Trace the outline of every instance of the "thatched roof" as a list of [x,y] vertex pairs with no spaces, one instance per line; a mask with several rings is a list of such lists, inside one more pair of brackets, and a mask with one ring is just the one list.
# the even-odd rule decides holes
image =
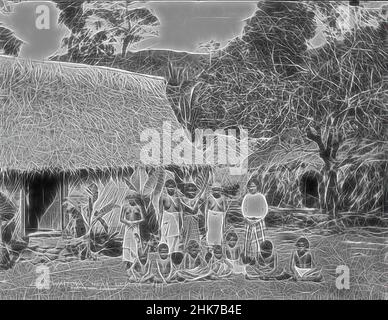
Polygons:
[[163,122],[170,121],[173,130],[180,127],[166,97],[165,90],[166,84],[163,78],[144,75],[103,67],[93,67],[85,65],[53,62],[38,62],[0,56],[0,167],[2,171],[15,170],[20,171],[53,170],[74,170],[85,168],[99,169],[125,167],[143,164],[140,160],[140,149],[145,144],[140,142],[140,132],[145,129],[156,129],[161,133]]

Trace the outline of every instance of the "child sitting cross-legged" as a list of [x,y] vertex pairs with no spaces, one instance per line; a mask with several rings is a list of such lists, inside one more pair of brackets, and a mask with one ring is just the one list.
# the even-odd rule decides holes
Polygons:
[[128,271],[129,279],[130,282],[137,282],[141,283],[152,282],[153,276],[151,272],[151,261],[149,258],[149,246],[141,242],[140,238],[136,233],[135,238],[138,244],[138,251],[137,258]]
[[172,272],[170,278],[170,282],[181,282],[185,281],[185,278],[181,275],[181,271],[183,268],[183,262],[184,256],[183,252],[177,251],[172,253],[171,252]]
[[214,280],[224,278],[229,276],[232,274],[233,266],[225,257],[221,245],[215,245],[213,248],[213,255],[209,262],[210,264],[210,269],[211,273],[208,278]]
[[291,276],[283,270],[280,273],[278,270],[278,258],[272,242],[268,240],[264,240],[260,245],[260,251],[255,259],[252,259],[250,263],[246,269],[246,279],[251,280],[259,279],[262,280],[283,280],[291,278]]
[[169,254],[169,248],[167,244],[165,243],[161,243],[158,247],[158,257],[156,261],[156,273],[154,276],[153,282],[158,283],[163,283],[167,284],[169,282],[172,275],[172,271],[173,271],[172,267],[171,258]]
[[318,282],[322,280],[321,270],[315,268],[310,250],[310,244],[307,238],[301,237],[297,240],[296,245],[297,248],[292,254],[290,266],[291,271],[293,274],[294,280],[301,281],[311,281]]
[[185,281],[190,281],[203,280],[208,278],[211,273],[208,265],[201,255],[199,243],[195,240],[189,240],[187,247],[187,251],[184,257],[183,262],[183,268],[179,271],[179,275],[185,279]]

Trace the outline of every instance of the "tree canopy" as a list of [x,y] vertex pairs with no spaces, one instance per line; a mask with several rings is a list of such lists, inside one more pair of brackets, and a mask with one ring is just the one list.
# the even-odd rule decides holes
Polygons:
[[102,60],[108,60],[112,57],[119,54],[125,57],[128,47],[146,39],[158,35],[159,22],[157,18],[149,9],[143,8],[130,8],[132,1],[121,1],[117,2],[105,1],[66,1],[56,0],[58,7],[61,11],[58,21],[63,23],[70,29],[70,34],[62,40],[62,46],[55,58],[59,57],[63,60],[93,64],[97,64]]

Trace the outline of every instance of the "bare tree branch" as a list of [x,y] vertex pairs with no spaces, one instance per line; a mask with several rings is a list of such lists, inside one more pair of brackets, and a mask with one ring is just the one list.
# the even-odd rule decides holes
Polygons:
[[317,133],[313,133],[313,132],[310,126],[306,128],[307,138],[309,139],[317,144],[320,150],[320,152],[325,152],[326,150],[322,141],[321,135]]

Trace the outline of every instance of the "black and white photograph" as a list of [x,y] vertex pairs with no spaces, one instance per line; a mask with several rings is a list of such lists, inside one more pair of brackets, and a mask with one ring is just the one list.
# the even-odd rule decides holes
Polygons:
[[[54,0],[48,1],[0,0],[0,300],[142,300],[148,303],[143,315],[168,315],[184,318],[184,314],[245,314],[238,300],[388,300],[388,1],[292,1],[270,0],[242,1],[128,1]],[[166,309],[156,303],[164,299],[197,301],[189,311],[175,303]],[[199,302],[204,300],[210,308],[201,309]],[[224,300],[225,306],[211,302]]]

